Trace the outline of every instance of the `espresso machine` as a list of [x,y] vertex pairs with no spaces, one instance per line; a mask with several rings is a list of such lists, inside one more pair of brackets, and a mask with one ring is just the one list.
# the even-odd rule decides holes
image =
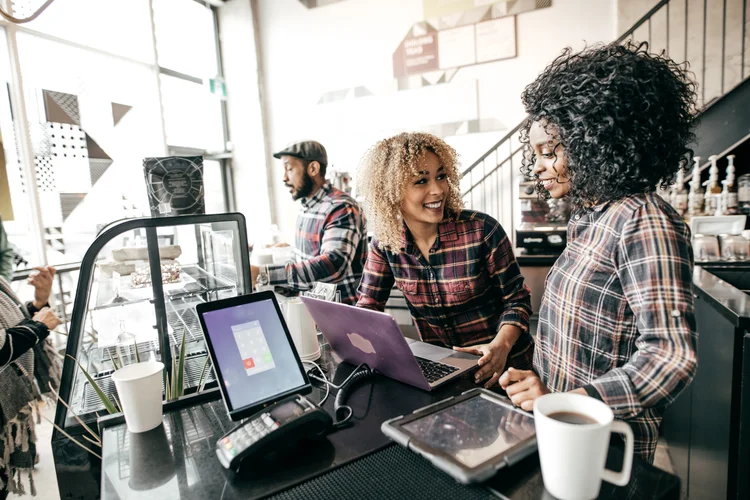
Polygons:
[[535,187],[535,181],[522,181],[520,187],[521,222],[516,231],[516,248],[523,249],[523,253],[530,255],[559,255],[566,245],[567,224],[570,216],[571,208],[569,203],[562,199],[552,199],[546,200],[540,199]]

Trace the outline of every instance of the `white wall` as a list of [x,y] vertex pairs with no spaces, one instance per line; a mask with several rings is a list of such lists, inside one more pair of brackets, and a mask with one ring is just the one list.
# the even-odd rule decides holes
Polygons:
[[[457,119],[495,118],[510,129],[525,116],[519,97],[522,90],[564,47],[582,48],[584,44],[613,40],[616,36],[616,0],[553,0],[552,7],[518,15],[517,21],[517,58],[461,69],[448,84],[398,92],[392,74],[392,54],[413,24],[423,20],[421,0],[348,0],[308,11],[298,0],[258,0],[258,20],[268,123],[267,140],[276,151],[290,141],[305,138],[315,138],[325,144],[333,168],[354,172],[365,149],[378,139],[407,128],[413,130],[424,124]],[[291,238],[297,207],[281,184],[282,171],[278,162],[270,158],[277,214],[284,236]],[[491,133],[458,136],[445,138],[458,150],[465,168],[505,134],[502,130]],[[374,92],[374,96],[318,105],[319,98],[328,91],[363,85]],[[233,133],[235,144],[240,139]]]

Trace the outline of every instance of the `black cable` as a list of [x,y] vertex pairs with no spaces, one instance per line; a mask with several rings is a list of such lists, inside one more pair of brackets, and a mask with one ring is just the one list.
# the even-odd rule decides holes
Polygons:
[[352,408],[345,404],[354,386],[358,383],[373,377],[375,373],[365,363],[364,370],[355,373],[349,377],[348,381],[343,384],[336,396],[334,406],[334,412],[336,420],[334,423],[334,428],[339,429],[347,426],[353,414]]
[[[317,405],[321,407],[327,398],[331,387],[338,390],[334,405],[334,413],[335,421],[333,425],[334,431],[349,425],[349,422],[353,415],[353,411],[351,407],[345,404],[354,386],[359,383],[374,376],[375,372],[369,368],[367,364],[363,363],[356,367],[352,373],[339,385],[334,384],[328,380],[325,374],[320,366],[313,362],[304,361],[303,363],[309,363],[315,366],[306,373],[310,378],[326,385],[326,395]],[[318,377],[313,373],[317,369],[323,378]]]

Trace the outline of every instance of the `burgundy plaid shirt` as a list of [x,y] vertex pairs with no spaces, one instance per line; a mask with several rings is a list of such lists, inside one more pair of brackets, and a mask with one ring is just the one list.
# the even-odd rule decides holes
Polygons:
[[367,243],[364,220],[358,203],[350,196],[326,183],[313,196],[302,200],[296,226],[295,249],[296,263],[268,265],[270,284],[288,284],[300,289],[310,288],[314,282],[336,283],[341,294],[341,302],[349,304],[354,304],[357,286],[361,278]]
[[407,229],[404,233],[402,253],[396,254],[379,248],[376,238],[372,241],[358,293],[357,306],[383,311],[394,283],[403,293],[422,339],[427,342],[452,346],[469,346],[492,341],[502,324],[514,324],[524,331],[511,351],[508,365],[523,369],[530,369],[533,356],[533,342],[528,332],[529,316],[531,312],[530,294],[514,256],[511,244],[500,224],[488,215],[463,209],[457,216],[448,216],[438,225],[438,235],[428,257],[422,255]]
[[567,246],[548,274],[540,313],[533,368],[552,392],[567,391],[582,387],[611,407],[616,417],[629,423],[635,434],[635,453],[647,460],[653,459],[664,407],[675,399],[693,378],[697,364],[696,350],[697,336],[692,289],[693,257],[688,227],[675,210],[654,193],[630,197],[607,203],[577,214],[568,225]]

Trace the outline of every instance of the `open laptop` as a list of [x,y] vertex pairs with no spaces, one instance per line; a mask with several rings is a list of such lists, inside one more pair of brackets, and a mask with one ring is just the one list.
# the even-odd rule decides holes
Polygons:
[[429,391],[470,371],[477,368],[478,356],[459,352],[404,337],[393,317],[388,314],[338,303],[302,296],[301,298],[323,335],[336,353],[345,361],[354,364],[367,363],[369,367],[386,376],[421,389]]

